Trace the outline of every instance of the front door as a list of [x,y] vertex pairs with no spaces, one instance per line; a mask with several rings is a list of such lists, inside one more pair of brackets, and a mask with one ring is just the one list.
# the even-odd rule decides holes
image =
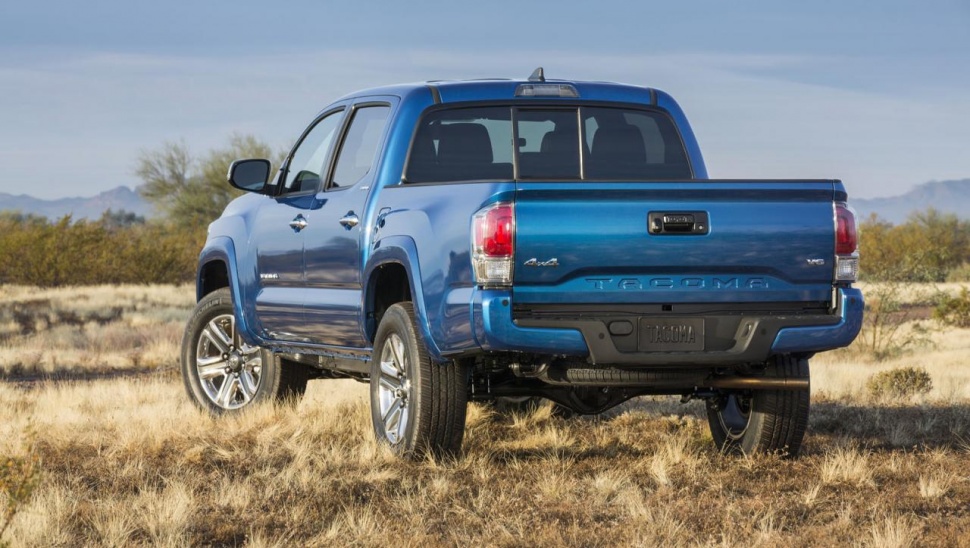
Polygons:
[[292,340],[302,318],[300,311],[304,281],[303,246],[303,236],[299,229],[290,226],[309,211],[312,195],[287,195],[268,200],[255,212],[250,236],[256,250],[256,263],[258,291],[255,300],[257,327],[262,337],[275,340]]
[[278,180],[281,187],[276,196],[259,208],[252,220],[251,237],[257,256],[257,281],[259,288],[256,299],[256,316],[261,335],[271,340],[290,341],[303,341],[303,304],[305,297],[304,235],[331,158],[333,145],[344,115],[342,107],[326,113],[310,126],[290,155]]

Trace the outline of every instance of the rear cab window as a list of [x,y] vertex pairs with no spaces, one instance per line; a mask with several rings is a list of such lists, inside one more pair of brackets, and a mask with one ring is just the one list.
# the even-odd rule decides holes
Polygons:
[[652,180],[691,179],[692,173],[686,151],[676,126],[666,113],[653,109],[626,107],[573,105],[540,107],[508,105],[504,106],[462,107],[434,110],[425,115],[415,131],[404,179],[408,183],[456,182],[482,180]]

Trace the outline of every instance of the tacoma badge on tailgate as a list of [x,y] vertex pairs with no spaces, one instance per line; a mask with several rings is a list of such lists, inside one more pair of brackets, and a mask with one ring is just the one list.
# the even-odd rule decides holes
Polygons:
[[702,351],[704,347],[704,318],[641,318],[639,324],[639,351]]

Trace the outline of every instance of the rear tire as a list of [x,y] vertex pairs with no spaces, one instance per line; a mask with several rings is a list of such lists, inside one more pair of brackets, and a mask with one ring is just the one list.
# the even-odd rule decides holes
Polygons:
[[415,458],[428,451],[435,455],[459,453],[463,437],[467,404],[468,377],[466,365],[458,362],[439,364],[431,362],[418,329],[412,303],[403,301],[388,308],[382,318],[376,334],[371,367],[370,389],[372,422],[378,441],[385,443],[399,456]]
[[[798,456],[807,426],[810,406],[810,390],[751,390],[725,392],[721,397],[708,400],[708,420],[714,442],[724,453],[738,453],[747,455],[775,453],[794,458]],[[777,378],[809,378],[809,364],[807,359],[799,359],[789,356],[777,356],[767,365],[766,376]]]
[[279,357],[265,349],[249,345],[243,341],[237,330],[229,288],[222,288],[207,295],[200,300],[188,322],[182,339],[181,358],[181,372],[186,391],[192,401],[202,409],[214,414],[239,411],[264,401],[297,402],[306,390],[309,370],[297,364],[283,364]]

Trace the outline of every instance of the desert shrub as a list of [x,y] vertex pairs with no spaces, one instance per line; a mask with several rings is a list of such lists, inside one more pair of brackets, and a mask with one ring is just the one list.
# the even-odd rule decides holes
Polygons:
[[25,456],[10,457],[6,456],[0,456],[0,494],[2,505],[0,509],[0,546],[8,545],[3,541],[3,536],[18,511],[29,502],[40,480],[39,458],[33,446],[33,436],[28,433],[28,448]]
[[119,223],[116,216],[104,216],[100,221],[74,221],[68,216],[54,222],[15,216],[0,217],[0,283],[32,285],[46,287],[130,283],[184,283],[194,279],[197,258],[205,237],[205,229],[166,223]]
[[960,265],[950,270],[947,274],[946,281],[952,283],[959,283],[970,282],[970,262],[965,262]]
[[909,367],[900,367],[873,374],[867,382],[867,389],[871,396],[878,398],[895,397],[908,397],[919,394],[925,394],[932,390],[932,380],[929,374],[923,368]]
[[218,149],[213,149],[201,157],[194,155],[184,143],[167,143],[155,150],[143,152],[138,159],[136,173],[143,183],[138,192],[154,205],[167,219],[182,226],[194,226],[203,228],[220,215],[228,203],[243,193],[226,183],[226,174],[232,161],[241,158],[282,158],[286,152],[274,153],[269,145],[250,135],[235,134],[230,136],[228,146]]
[[921,322],[915,318],[914,308],[905,305],[904,297],[921,301],[932,301],[929,289],[924,289],[916,284],[894,280],[870,285],[865,290],[865,309],[862,327],[853,347],[879,361],[897,357],[920,347],[933,346],[930,330]]
[[873,215],[859,223],[859,245],[861,257],[860,278],[875,281],[943,282],[948,278],[950,272],[959,269],[970,254],[970,222],[958,219],[955,215],[941,213],[933,209],[915,213],[903,224],[894,225]]
[[933,317],[945,325],[957,327],[970,327],[970,293],[965,285],[957,296],[943,295],[933,312]]

